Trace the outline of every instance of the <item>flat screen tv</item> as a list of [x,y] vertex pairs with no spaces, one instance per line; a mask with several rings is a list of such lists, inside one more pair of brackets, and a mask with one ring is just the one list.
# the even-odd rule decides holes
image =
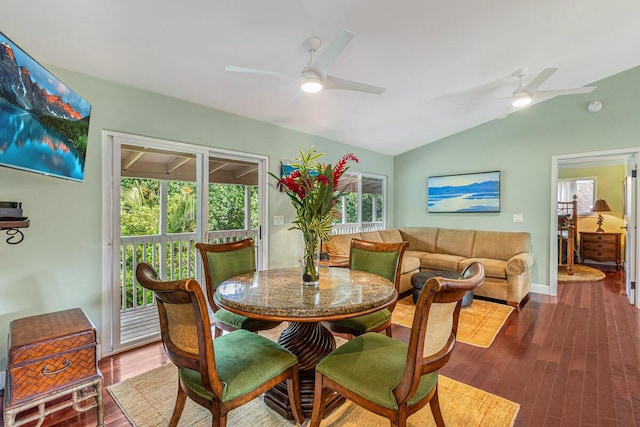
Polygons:
[[0,32],[0,165],[72,180],[83,181],[91,107],[89,103],[64,84]]

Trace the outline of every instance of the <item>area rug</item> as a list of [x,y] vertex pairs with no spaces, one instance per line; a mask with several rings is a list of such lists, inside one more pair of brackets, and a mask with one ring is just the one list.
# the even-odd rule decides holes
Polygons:
[[587,266],[575,264],[574,267],[574,275],[568,275],[567,273],[566,266],[558,266],[558,283],[579,282],[590,282],[602,280],[606,277],[605,273],[597,269]]
[[[177,382],[177,370],[172,363],[110,386],[108,390],[129,421],[135,427],[163,427],[169,424],[175,401]],[[465,426],[512,427],[521,405],[461,383],[441,375],[439,381],[439,398],[443,416],[448,426]],[[261,397],[229,412],[227,423],[228,427],[290,427],[296,424],[292,421],[288,421],[265,405]],[[389,421],[348,401],[322,421],[321,427],[389,427]],[[178,426],[202,427],[211,425],[210,412],[188,399]],[[422,427],[435,425],[428,405],[408,419],[408,427]]]
[[[509,316],[514,310],[514,308],[505,304],[500,304],[478,299],[474,299],[471,305],[461,309],[457,336],[457,340],[468,344],[484,348],[488,348],[492,343]],[[408,296],[398,301],[392,315],[392,322],[407,327],[411,327],[416,304],[413,303],[412,296]]]

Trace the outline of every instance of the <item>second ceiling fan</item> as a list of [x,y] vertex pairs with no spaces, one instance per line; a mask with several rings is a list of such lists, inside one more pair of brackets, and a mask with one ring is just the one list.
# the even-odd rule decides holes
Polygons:
[[525,106],[531,103],[534,99],[541,98],[550,98],[555,96],[581,94],[591,93],[597,87],[584,87],[563,89],[547,90],[539,90],[538,88],[558,70],[557,68],[546,68],[528,83],[524,85],[524,79],[527,69],[522,69],[516,70],[511,76],[519,78],[519,87],[512,93],[512,106],[517,107]]
[[301,72],[300,77],[291,76],[281,72],[229,65],[225,67],[225,71],[243,73],[282,76],[299,79],[301,83],[300,89],[308,93],[315,93],[325,89],[334,89],[347,90],[379,95],[385,91],[385,88],[380,87],[360,82],[340,78],[327,74],[330,68],[355,35],[351,32],[346,30],[340,30],[334,38],[316,59],[316,52],[321,45],[321,41],[318,37],[313,37],[307,40],[305,44],[309,52],[309,61],[307,65]]

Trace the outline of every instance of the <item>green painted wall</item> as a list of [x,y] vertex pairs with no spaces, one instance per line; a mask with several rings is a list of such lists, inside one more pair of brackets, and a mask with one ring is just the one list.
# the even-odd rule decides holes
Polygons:
[[[248,119],[53,67],[48,67],[53,73],[92,104],[92,111],[84,183],[79,183],[6,168],[0,168],[0,200],[22,201],[25,215],[31,219],[31,226],[24,230],[25,240],[17,245],[9,245],[0,240],[0,338],[0,371],[6,366],[6,339],[9,321],[17,318],[76,307],[84,309],[100,331],[102,326],[102,254],[102,130],[110,130],[270,156],[270,170],[277,173],[280,160],[290,160],[298,155],[297,147],[314,145],[325,154],[325,162],[334,162],[347,152],[353,152],[361,161],[350,170],[389,176],[389,200],[393,202],[393,161],[390,157],[329,140]],[[269,188],[269,220],[275,215],[285,215],[285,226],[270,226],[270,267],[294,266],[299,257],[302,246],[296,232],[287,229],[295,214],[287,196]],[[388,220],[393,221],[392,211]]]
[[[640,146],[640,123],[638,119],[638,102],[640,98],[640,66],[595,83],[598,88],[592,94],[558,97],[512,114],[506,118],[492,121],[395,157],[395,217],[397,226],[428,226],[486,230],[527,231],[532,234],[532,245],[537,260],[533,270],[533,283],[548,287],[549,264],[551,177],[552,156]],[[486,171],[501,170],[501,212],[496,214],[441,214],[427,213],[426,183],[428,176]],[[597,115],[586,111],[587,104],[594,99],[602,100],[604,107]],[[524,213],[524,223],[512,223],[513,213]]]

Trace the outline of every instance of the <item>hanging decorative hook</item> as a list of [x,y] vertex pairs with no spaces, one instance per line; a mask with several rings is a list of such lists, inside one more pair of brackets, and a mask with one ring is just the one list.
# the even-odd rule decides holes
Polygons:
[[24,240],[24,234],[17,228],[8,228],[10,229],[6,229],[6,232],[9,237],[8,237],[6,241],[8,244],[12,244],[12,245],[20,243]]

